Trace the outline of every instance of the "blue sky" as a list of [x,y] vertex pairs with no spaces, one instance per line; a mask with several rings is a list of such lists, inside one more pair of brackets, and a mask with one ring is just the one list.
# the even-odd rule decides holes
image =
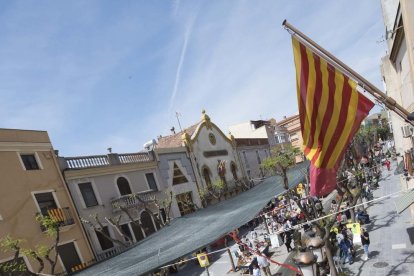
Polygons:
[[202,108],[227,134],[228,126],[253,119],[267,119],[273,117],[277,120],[297,112],[294,70],[290,36],[280,25],[286,19],[379,87],[381,88],[380,59],[385,53],[385,44],[381,41],[384,31],[380,1],[374,0],[304,1],[231,1],[206,0],[142,1],[0,1],[0,128],[13,128],[47,130],[56,149],[65,156],[104,154],[109,146],[116,152],[133,152],[141,150],[143,143],[161,134],[167,136],[172,125],[178,128],[175,112],[180,112],[183,128],[200,120]]

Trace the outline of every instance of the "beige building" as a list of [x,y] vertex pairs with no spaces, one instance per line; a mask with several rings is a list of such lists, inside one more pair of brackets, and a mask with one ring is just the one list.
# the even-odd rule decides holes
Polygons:
[[[414,18],[408,14],[414,14],[414,2],[405,0],[381,0],[382,4],[388,54],[382,58],[381,70],[382,72],[386,94],[393,98],[402,106],[410,112],[414,112],[414,54],[413,50],[414,44]],[[403,155],[413,147],[413,135],[412,127],[399,117],[391,112],[389,112],[392,130],[394,136],[396,151]]]
[[[388,54],[382,58],[381,68],[386,94],[393,98],[402,106],[410,112],[414,112],[414,8],[414,1],[410,0],[381,0],[385,29],[385,37],[388,48]],[[404,157],[407,169],[412,175],[412,167],[411,163],[414,143],[413,132],[413,127],[408,124],[403,120],[392,112],[388,112],[390,117],[390,124],[394,137],[396,151]],[[413,178],[407,181],[406,177],[401,177],[401,188],[405,189],[414,187],[414,182]],[[411,205],[412,222],[414,222],[414,205]]]
[[281,126],[286,128],[289,134],[290,141],[293,147],[296,147],[302,149],[303,140],[302,137],[300,121],[299,114],[288,117],[284,117],[283,120],[277,122],[277,126]]
[[[90,246],[83,231],[75,209],[73,205],[64,181],[60,173],[58,162],[47,132],[43,131],[37,131],[6,129],[0,129],[0,192],[1,196],[0,205],[0,239],[8,235],[14,238],[23,240],[21,247],[27,249],[34,249],[38,246],[43,245],[49,247],[54,244],[54,238],[48,236],[45,230],[36,219],[36,215],[47,216],[59,222],[60,226],[60,237],[57,249],[59,254],[55,273],[69,272],[83,264],[88,263],[94,259]],[[37,272],[39,266],[38,262],[21,254],[21,260],[29,270]],[[10,261],[14,256],[10,251],[6,253],[0,250],[0,264]],[[51,267],[45,259],[45,268],[42,273],[51,273]]]
[[[301,129],[300,119],[299,114],[297,114],[289,117],[284,116],[283,120],[282,120],[276,123],[277,125],[286,129],[289,135],[289,139],[292,146],[298,148],[302,151],[303,149],[303,141]],[[296,158],[296,162],[300,162],[304,161],[304,156],[299,154]]]

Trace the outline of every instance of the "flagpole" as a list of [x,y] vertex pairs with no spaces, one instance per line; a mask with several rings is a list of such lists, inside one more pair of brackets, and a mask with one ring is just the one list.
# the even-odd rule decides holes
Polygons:
[[322,53],[327,57],[333,61],[347,73],[357,80],[358,82],[362,84],[362,87],[379,101],[385,105],[389,109],[393,111],[398,115],[404,120],[414,126],[414,122],[409,121],[407,117],[410,113],[400,105],[392,98],[388,96],[375,86],[363,77],[341,61],[329,52],[323,48],[314,41],[293,26],[286,21],[288,20],[284,20],[282,24],[284,27],[290,30],[313,47]]

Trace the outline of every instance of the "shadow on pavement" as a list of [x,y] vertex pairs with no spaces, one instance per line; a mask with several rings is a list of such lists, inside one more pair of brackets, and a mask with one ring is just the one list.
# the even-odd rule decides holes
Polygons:
[[[414,252],[406,251],[402,254],[406,255],[406,256],[403,261],[402,261],[396,265],[388,272],[387,276],[390,275],[410,275],[410,270],[405,267],[401,267],[401,265],[408,263],[414,263]],[[412,274],[412,271],[411,272]]]

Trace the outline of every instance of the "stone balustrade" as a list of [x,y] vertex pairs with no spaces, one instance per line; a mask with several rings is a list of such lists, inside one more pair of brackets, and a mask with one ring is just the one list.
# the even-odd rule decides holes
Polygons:
[[148,190],[146,191],[128,195],[125,195],[111,201],[112,208],[114,212],[118,211],[122,208],[132,208],[143,205],[143,202],[148,202],[148,203],[154,200],[156,191],[155,193],[153,190]]

